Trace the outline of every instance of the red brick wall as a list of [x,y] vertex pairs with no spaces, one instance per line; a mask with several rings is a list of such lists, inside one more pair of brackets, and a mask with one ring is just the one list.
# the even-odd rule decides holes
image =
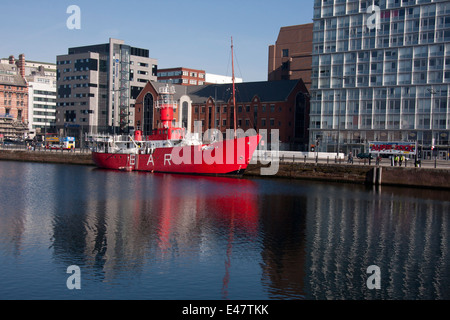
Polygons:
[[20,113],[22,122],[28,121],[28,88],[20,86],[0,84],[0,114],[6,114],[7,112],[11,115],[17,120]]
[[[136,130],[142,130],[144,123],[144,101],[146,94],[150,93],[153,97],[155,104],[158,99],[158,93],[149,81],[136,99],[135,104],[135,124]],[[153,129],[157,128],[160,123],[161,123],[159,110],[155,109],[154,111],[153,124]],[[178,118],[179,106],[174,112],[174,119],[177,120]]]
[[[257,113],[256,130],[266,129],[269,135],[271,129],[279,129],[279,139],[283,142],[292,142],[294,135],[294,129],[295,103],[297,94],[301,92],[307,92],[304,84],[300,80],[299,82],[286,101],[270,102],[261,101],[257,95],[249,102],[242,102],[236,103],[236,121],[237,127],[246,131],[251,128],[255,128],[254,110],[257,106]],[[204,133],[209,128],[209,107],[211,107],[211,128],[219,129],[222,133],[226,133],[226,129],[232,129],[234,121],[231,110],[233,106],[232,98],[228,103],[218,103],[215,108],[214,101],[210,98],[204,104],[192,104],[193,116],[193,121],[203,121],[202,129]],[[220,113],[215,112],[216,107],[220,107]],[[216,126],[216,120],[219,120],[219,126]],[[224,119],[226,119],[226,125],[222,124]],[[305,112],[307,116],[309,109],[308,107]],[[309,123],[308,117],[306,117],[307,123]],[[226,112],[223,111],[226,106]],[[193,131],[194,127],[190,129]]]
[[[245,131],[255,127],[254,122],[254,108],[257,107],[257,117],[256,130],[266,129],[269,135],[271,129],[279,129],[279,138],[281,142],[292,142],[294,137],[295,105],[297,94],[301,92],[306,93],[306,87],[300,80],[291,93],[286,101],[270,102],[261,101],[257,94],[250,102],[240,102],[236,103],[236,121],[237,127]],[[215,107],[214,101],[211,97],[204,103],[192,103],[192,126],[189,131],[194,132],[194,121],[203,121],[202,128],[203,132],[211,128],[219,129],[222,133],[226,133],[226,129],[232,129],[234,120],[232,115],[233,102],[231,98],[227,103],[219,101]],[[143,102],[144,98],[147,93],[152,93],[156,102],[157,99],[157,93],[151,84],[148,82],[136,100],[135,111],[135,118],[136,128],[142,128],[143,122]],[[160,118],[159,111],[155,109],[153,127],[156,128],[160,122]],[[174,118],[178,120],[178,114],[180,107],[174,113]],[[310,123],[307,117],[309,107],[305,110],[307,123]],[[211,108],[211,122],[209,121],[210,117],[209,108]],[[221,108],[218,114],[216,107]],[[219,126],[216,125],[216,120],[219,120]],[[308,101],[307,106],[310,106]],[[265,124],[262,120],[265,119]],[[223,120],[226,120],[225,125]]]
[[[268,77],[268,81],[302,79],[309,90],[311,82],[312,48],[313,23],[281,28],[275,45],[269,46]],[[283,49],[287,49],[289,53],[287,57],[283,57]],[[283,68],[284,63],[287,68]]]

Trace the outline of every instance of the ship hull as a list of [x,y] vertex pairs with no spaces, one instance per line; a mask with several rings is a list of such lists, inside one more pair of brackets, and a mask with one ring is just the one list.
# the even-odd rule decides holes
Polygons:
[[238,138],[216,142],[208,145],[204,145],[164,148],[156,148],[149,154],[104,153],[100,152],[93,152],[92,155],[94,163],[101,168],[116,170],[173,173],[213,175],[242,174],[247,167],[261,139],[260,135]]

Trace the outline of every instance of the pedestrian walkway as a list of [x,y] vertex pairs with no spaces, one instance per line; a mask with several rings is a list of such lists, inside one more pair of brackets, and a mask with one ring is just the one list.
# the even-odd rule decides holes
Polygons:
[[[397,162],[397,166],[390,158],[381,158],[379,165],[376,159],[359,159],[353,156],[349,159],[348,157],[342,157],[337,159],[335,155],[331,155],[326,157],[309,157],[301,153],[296,154],[291,152],[287,153],[281,152],[272,154],[269,150],[268,152],[260,153],[258,156],[254,155],[253,160],[259,159],[263,162],[270,162],[273,156],[274,160],[278,159],[282,163],[306,163],[329,164],[334,164],[356,166],[376,166],[378,165],[383,167],[406,167],[410,168],[415,167],[414,159],[409,159],[407,158],[403,159],[400,166],[400,158]],[[450,169],[450,160],[433,160],[421,160],[417,168]]]

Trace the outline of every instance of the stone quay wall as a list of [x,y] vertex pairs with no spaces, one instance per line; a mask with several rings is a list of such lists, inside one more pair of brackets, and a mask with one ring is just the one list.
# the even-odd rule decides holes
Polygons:
[[[446,189],[450,189],[450,169],[443,169],[404,167],[374,166],[364,165],[353,165],[332,163],[306,163],[298,162],[288,163],[280,162],[277,173],[273,175],[261,175],[261,168],[265,166],[267,167],[271,165],[250,164],[244,174],[244,177],[281,178],[326,181],[374,185],[388,185],[427,188]],[[0,150],[0,160],[9,161],[17,161],[81,165],[94,165],[91,157],[91,153],[85,153],[65,151],[34,151],[12,150]]]

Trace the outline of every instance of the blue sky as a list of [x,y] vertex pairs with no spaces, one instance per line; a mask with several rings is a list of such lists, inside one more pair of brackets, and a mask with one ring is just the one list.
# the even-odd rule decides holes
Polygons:
[[[0,57],[5,58],[12,54],[16,56],[23,52],[27,60],[55,62],[57,55],[66,54],[69,47],[81,46],[108,42],[109,38],[117,38],[132,46],[149,49],[151,57],[158,59],[159,68],[176,67],[186,67],[202,69],[209,73],[231,76],[231,65],[230,38],[233,37],[235,50],[235,75],[247,81],[267,81],[268,46],[275,43],[280,27],[308,23],[312,22],[313,10],[313,0],[282,0],[278,1],[254,0],[189,0],[160,0],[144,1],[64,0],[25,0],[21,2],[10,1],[1,5],[2,17],[0,21],[1,32],[0,39]],[[70,15],[65,12],[70,5],[78,5],[81,10],[81,30],[69,30],[65,24]]]

